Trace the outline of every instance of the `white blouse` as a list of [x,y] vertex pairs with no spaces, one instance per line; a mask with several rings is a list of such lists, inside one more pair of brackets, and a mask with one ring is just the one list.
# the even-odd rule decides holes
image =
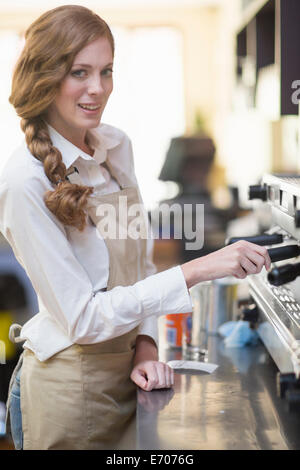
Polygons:
[[[102,291],[107,285],[109,270],[108,251],[104,241],[94,225],[90,221],[82,233],[74,227],[65,226],[46,208],[43,197],[47,190],[53,190],[53,186],[45,174],[42,163],[32,156],[24,141],[8,160],[0,177],[0,229],[12,248],[16,258],[25,270],[37,294],[39,310],[22,328],[21,336],[25,341],[24,347],[32,350],[40,361],[44,361],[56,353],[75,343],[86,344],[101,342],[126,333],[139,325],[139,334],[151,335],[157,343],[157,316],[175,313],[186,313],[192,310],[191,299],[180,265],[157,274],[152,259],[153,240],[147,240],[147,278],[127,287],[118,286],[108,291]],[[77,168],[83,183],[94,188],[100,195],[120,190],[119,186],[101,164],[108,159],[122,186],[137,185],[134,169],[131,141],[123,131],[106,124],[100,124],[99,128],[89,131],[89,143],[95,150],[93,157],[79,149],[49,126],[49,133],[54,146],[60,150],[67,169],[74,164]]]

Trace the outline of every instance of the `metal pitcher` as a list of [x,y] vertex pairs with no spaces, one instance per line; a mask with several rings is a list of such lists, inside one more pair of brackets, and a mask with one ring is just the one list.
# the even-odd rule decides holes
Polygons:
[[207,324],[207,332],[210,334],[218,334],[218,328],[224,323],[235,319],[238,312],[238,285],[239,283],[237,279],[233,277],[226,277],[212,281],[212,287],[209,312]]

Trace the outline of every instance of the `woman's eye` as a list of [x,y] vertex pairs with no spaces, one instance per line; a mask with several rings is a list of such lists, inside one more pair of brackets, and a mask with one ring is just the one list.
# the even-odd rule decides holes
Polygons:
[[85,70],[79,69],[81,70],[76,70],[71,73],[71,75],[79,78],[83,78],[85,76],[86,72]]
[[[85,78],[87,75],[87,71],[83,69],[78,69],[80,70],[75,70],[71,72],[71,75],[77,78]],[[105,69],[100,73],[103,75],[107,77],[113,76],[112,75],[113,71],[110,67],[109,69]]]
[[113,72],[113,70],[111,69],[105,69],[102,73],[106,76],[111,76]]

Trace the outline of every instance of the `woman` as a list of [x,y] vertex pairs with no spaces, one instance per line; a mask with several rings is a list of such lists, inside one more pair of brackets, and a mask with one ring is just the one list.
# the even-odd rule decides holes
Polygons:
[[[128,205],[140,204],[141,200],[134,173],[131,143],[125,133],[111,126],[100,124],[102,114],[113,88],[112,73],[114,50],[114,42],[110,29],[101,18],[86,8],[78,6],[62,6],[47,12],[35,21],[26,32],[26,43],[14,71],[10,101],[19,115],[26,142],[18,148],[7,163],[0,180],[0,210],[1,230],[31,280],[39,301],[39,312],[22,327],[20,338],[25,341],[24,352],[12,384],[15,388],[20,377],[22,423],[16,419],[16,408],[12,410],[12,431],[23,431],[17,447],[27,449],[100,449],[114,446],[134,413],[136,385],[147,391],[157,388],[170,388],[173,383],[172,369],[158,361],[156,341],[156,317],[169,313],[188,312],[192,309],[188,288],[201,281],[231,275],[241,278],[260,271],[264,265],[269,269],[270,261],[266,249],[249,243],[238,243],[211,254],[157,274],[151,260],[151,244],[143,235],[148,231],[145,217],[139,238],[106,236],[102,207],[113,208],[105,218],[105,223],[121,225],[124,196]],[[132,219],[128,218],[125,231],[129,229]]]

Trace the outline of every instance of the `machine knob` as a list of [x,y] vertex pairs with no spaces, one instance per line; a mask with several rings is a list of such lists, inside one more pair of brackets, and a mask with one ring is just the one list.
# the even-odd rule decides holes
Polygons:
[[255,199],[261,199],[262,201],[266,201],[267,199],[267,189],[266,185],[251,185],[249,188],[249,198],[250,200]]

